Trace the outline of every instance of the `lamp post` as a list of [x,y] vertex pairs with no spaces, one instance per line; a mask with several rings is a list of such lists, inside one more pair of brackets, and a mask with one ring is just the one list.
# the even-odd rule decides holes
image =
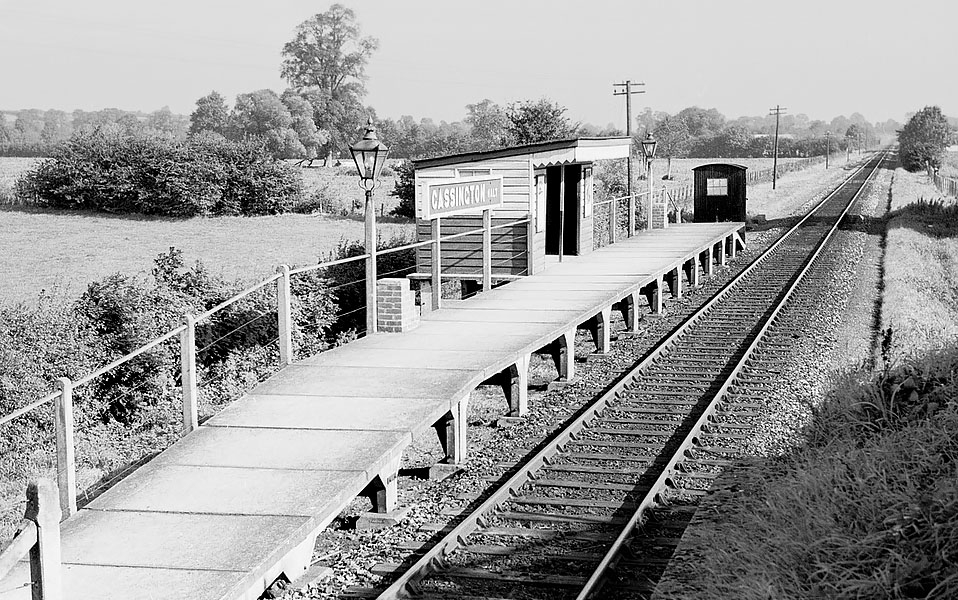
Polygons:
[[349,147],[360,177],[359,185],[365,192],[365,247],[367,255],[365,272],[366,286],[366,335],[377,333],[376,269],[377,245],[375,209],[373,202],[373,190],[381,183],[377,181],[388,154],[388,149],[378,138],[371,118],[369,117],[364,137]]
[[657,142],[653,137],[650,131],[641,143],[646,163],[646,168],[648,183],[648,202],[647,229],[651,231],[653,228],[653,219],[652,215],[653,203],[653,184],[652,163],[654,158]]

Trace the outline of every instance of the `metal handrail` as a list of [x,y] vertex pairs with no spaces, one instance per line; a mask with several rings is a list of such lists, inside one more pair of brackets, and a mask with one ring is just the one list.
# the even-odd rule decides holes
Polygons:
[[223,302],[200,314],[195,317],[197,323],[209,317],[223,309],[233,304],[279,279],[283,275],[279,274],[275,274],[257,284],[246,289]]
[[181,325],[130,353],[112,362],[73,382],[74,389],[87,383],[93,379],[123,364],[165,342],[186,330],[186,325]]
[[47,395],[32,403],[18,409],[0,419],[0,425],[3,425],[55,399],[60,396],[60,392],[58,391]]
[[[186,330],[187,325],[180,325],[150,342],[78,379],[73,384],[74,389],[89,383],[94,379],[124,364],[180,334]],[[275,274],[246,289],[195,317],[197,323],[208,318],[227,307],[275,282],[282,277],[282,274]],[[369,258],[369,252],[356,256],[290,269],[289,274],[294,275]],[[60,395],[60,391],[51,393],[36,401],[0,418],[1,426],[55,399]],[[384,250],[376,254],[382,255],[420,247],[432,244],[430,240],[423,242],[418,242]],[[484,232],[483,227],[469,231],[439,238],[444,241]],[[494,226],[490,229],[499,229],[531,222],[530,217]]]

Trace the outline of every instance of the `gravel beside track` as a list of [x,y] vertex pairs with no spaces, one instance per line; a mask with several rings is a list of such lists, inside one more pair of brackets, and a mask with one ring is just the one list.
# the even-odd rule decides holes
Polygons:
[[876,338],[874,329],[880,291],[884,222],[893,170],[881,168],[866,194],[859,201],[848,221],[821,257],[819,265],[810,276],[826,281],[828,285],[806,288],[804,301],[820,309],[801,318],[805,335],[797,339],[784,362],[787,366],[775,379],[773,392],[768,395],[751,436],[743,443],[740,461],[717,480],[692,520],[653,597],[658,600],[715,597],[700,570],[698,558],[710,552],[722,552],[723,506],[734,504],[741,487],[740,482],[756,476],[755,470],[763,469],[762,457],[778,455],[801,441],[801,428],[809,423],[811,407],[820,403],[838,377],[872,363]]
[[[550,391],[544,389],[555,373],[548,355],[534,356],[530,376],[530,416],[516,423],[497,420],[506,410],[500,389],[486,385],[473,394],[470,404],[470,454],[463,472],[448,480],[440,482],[417,479],[415,473],[441,458],[439,446],[432,436],[423,435],[406,454],[400,480],[402,505],[412,507],[401,525],[378,532],[358,532],[350,528],[356,514],[368,508],[363,501],[356,501],[317,542],[314,560],[317,565],[327,564],[332,568],[332,577],[306,588],[287,589],[287,598],[325,598],[374,596],[381,575],[388,575],[403,561],[408,559],[411,550],[425,543],[480,496],[487,486],[597,395],[697,308],[784,231],[780,228],[749,233],[747,250],[725,268],[717,268],[715,277],[705,280],[701,288],[688,291],[682,299],[668,299],[666,316],[659,318],[646,318],[641,333],[634,336],[621,336],[608,356],[590,356],[593,347],[590,335],[583,331],[577,337],[576,349],[577,361],[586,363],[578,367],[577,380],[569,386]],[[621,331],[623,322],[613,322],[613,331]]]
[[331,577],[304,587],[290,586],[283,597],[288,599],[370,597],[392,565],[407,559],[411,548],[426,542],[460,513],[467,511],[468,502],[476,498],[513,465],[590,401],[704,303],[729,280],[784,232],[784,227],[746,234],[748,247],[724,268],[716,267],[715,275],[697,289],[689,289],[681,299],[666,298],[666,313],[662,316],[643,319],[640,333],[630,336],[616,336],[625,329],[621,315],[613,310],[613,351],[606,356],[595,355],[591,334],[583,329],[576,336],[576,380],[567,386],[547,391],[547,384],[557,376],[549,354],[533,355],[530,367],[529,415],[517,423],[498,419],[508,411],[501,389],[496,386],[482,386],[472,394],[469,404],[469,453],[461,473],[442,482],[420,479],[420,472],[443,457],[438,442],[430,431],[421,435],[405,453],[399,480],[401,505],[411,508],[399,525],[378,532],[358,531],[352,528],[358,515],[371,507],[366,499],[355,500],[327,530],[319,535],[314,554],[314,564],[332,568]]

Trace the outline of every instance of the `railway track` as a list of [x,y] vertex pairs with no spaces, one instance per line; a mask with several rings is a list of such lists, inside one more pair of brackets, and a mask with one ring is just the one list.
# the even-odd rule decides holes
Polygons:
[[453,526],[380,594],[379,599],[408,598],[641,598],[650,596],[698,502],[747,436],[761,402],[794,338],[802,334],[802,310],[815,310],[792,297],[822,249],[885,158],[882,154],[855,171],[821,203],[612,386],[486,495],[475,501],[476,509]]

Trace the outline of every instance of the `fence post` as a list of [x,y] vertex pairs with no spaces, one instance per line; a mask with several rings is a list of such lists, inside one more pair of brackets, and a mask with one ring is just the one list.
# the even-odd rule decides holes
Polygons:
[[535,239],[534,237],[535,233],[535,224],[531,216],[530,217],[526,225],[526,261],[527,265],[526,272],[527,275],[534,275],[535,263],[534,259]]
[[635,198],[634,193],[630,192],[629,196],[628,207],[629,212],[628,217],[628,228],[627,237],[631,237],[634,235],[636,222],[635,221]]
[[431,224],[432,234],[431,277],[432,309],[435,310],[439,309],[441,304],[441,259],[440,236],[441,229],[439,217],[434,217]]
[[60,536],[59,523],[62,515],[57,503],[58,492],[57,487],[52,481],[41,479],[29,483],[27,491],[27,506],[24,518],[35,523],[37,530],[37,542],[30,551],[29,557],[30,561],[31,581],[33,585],[32,596],[34,600],[59,600],[63,599]]
[[197,376],[195,348],[195,318],[188,313],[184,318],[185,328],[181,335],[181,379],[183,407],[183,432],[184,436],[195,430],[198,425],[197,400]]
[[482,259],[483,263],[482,272],[482,281],[483,291],[488,293],[492,288],[492,255],[491,232],[492,221],[490,208],[483,211],[483,226]]
[[277,269],[281,276],[277,280],[277,310],[280,366],[285,366],[291,363],[293,355],[292,329],[291,325],[290,270],[289,265],[281,265]]
[[618,199],[613,198],[610,204],[610,245],[616,243],[617,210]]
[[76,477],[72,382],[69,378],[61,377],[57,381],[60,392],[55,401],[55,419],[57,462],[57,478],[59,490],[59,506],[64,519],[76,513],[77,509],[76,498]]

